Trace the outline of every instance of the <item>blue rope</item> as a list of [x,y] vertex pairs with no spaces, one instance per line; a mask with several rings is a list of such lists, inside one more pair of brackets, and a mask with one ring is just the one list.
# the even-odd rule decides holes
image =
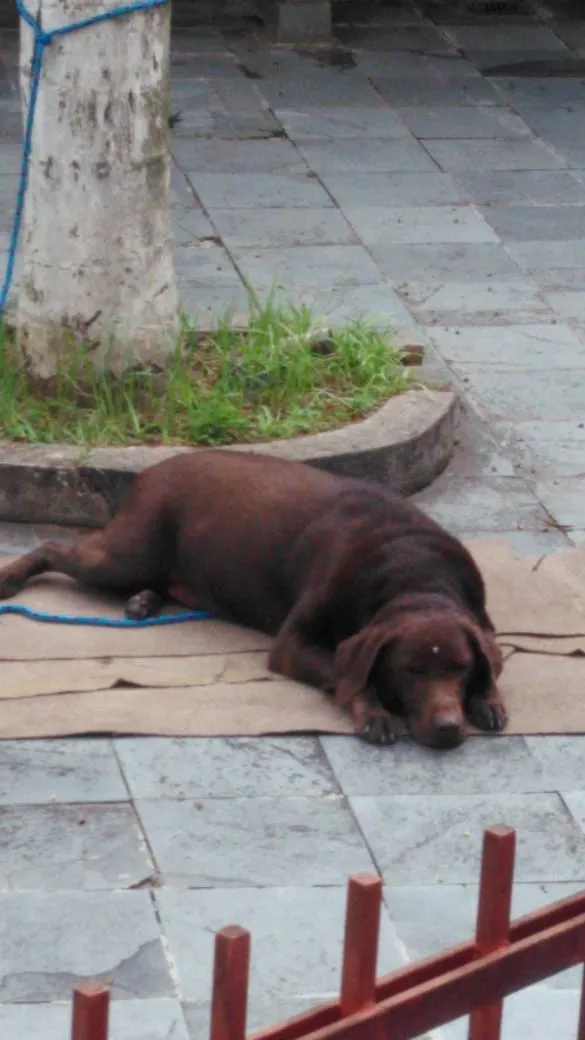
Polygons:
[[26,120],[22,159],[15,211],[9,243],[8,256],[4,278],[0,291],[0,318],[4,313],[13,277],[21,228],[24,203],[28,182],[29,164],[32,141],[32,133],[43,59],[45,48],[51,44],[55,38],[119,17],[139,11],[162,6],[170,0],[142,0],[121,6],[94,16],[45,32],[25,6],[22,0],[16,0],[16,5],[19,16],[34,32],[34,45],[31,66],[30,96]]
[[150,617],[143,620],[121,619],[75,615],[66,615],[54,614],[35,610],[20,604],[1,604],[0,609],[0,615],[18,615],[37,622],[117,628],[138,628],[151,627],[189,621],[198,621],[208,619],[213,616],[206,611],[193,611],[177,614]]

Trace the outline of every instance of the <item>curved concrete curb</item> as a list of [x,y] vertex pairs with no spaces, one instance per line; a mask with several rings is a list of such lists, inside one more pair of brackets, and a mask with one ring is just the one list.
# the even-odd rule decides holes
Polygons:
[[[403,493],[412,493],[428,485],[444,468],[453,454],[457,399],[453,392],[422,389],[409,391],[391,400],[367,419],[334,431],[260,444],[231,446],[222,450],[260,451],[309,463],[340,474],[368,477],[381,482],[389,482]],[[137,472],[178,452],[194,450],[189,448],[144,446],[96,449],[81,455],[79,448],[62,445],[23,445],[4,442],[0,447],[0,520],[98,527],[103,525],[119,506]]]

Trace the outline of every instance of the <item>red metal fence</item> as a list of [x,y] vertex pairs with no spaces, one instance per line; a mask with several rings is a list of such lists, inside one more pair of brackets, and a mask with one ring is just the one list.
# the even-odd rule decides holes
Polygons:
[[[409,1040],[462,1016],[469,1015],[469,1040],[499,1040],[504,997],[576,964],[585,964],[585,891],[511,922],[510,917],[515,851],[515,831],[502,825],[485,830],[476,932],[472,940],[376,980],[376,967],[383,882],[376,875],[358,874],[349,880],[340,999],[254,1034],[254,1040]],[[250,933],[237,926],[229,926],[216,934],[210,1034],[210,1040],[245,1040],[250,946]],[[99,983],[77,986],[73,1001],[72,1040],[108,1040],[108,989]],[[576,1040],[585,1040],[585,973],[575,1034]],[[553,1022],[544,1033],[552,1036]]]

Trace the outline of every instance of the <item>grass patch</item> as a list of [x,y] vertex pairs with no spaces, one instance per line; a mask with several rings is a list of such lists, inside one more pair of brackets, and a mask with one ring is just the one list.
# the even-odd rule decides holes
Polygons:
[[140,444],[183,444],[214,445],[282,438],[331,429],[363,417],[386,400],[410,387],[409,373],[389,336],[360,319],[335,329],[315,319],[308,308],[269,302],[263,306],[251,299],[249,325],[245,332],[234,330],[229,317],[219,322],[215,332],[202,336],[186,321],[176,349],[166,371],[134,370],[119,378],[94,369],[82,344],[61,366],[50,388],[40,391],[17,365],[13,342],[7,331],[0,326],[0,438],[36,443],[63,442],[80,446]]

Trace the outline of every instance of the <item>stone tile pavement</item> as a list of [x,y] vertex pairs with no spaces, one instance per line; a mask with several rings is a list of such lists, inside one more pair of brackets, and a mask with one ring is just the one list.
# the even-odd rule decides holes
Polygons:
[[[585,539],[585,147],[581,138],[585,117],[585,19],[567,7],[489,18],[425,0],[382,7],[337,27],[339,48],[313,54],[271,47],[259,31],[182,30],[173,48],[173,184],[177,268],[184,306],[203,320],[246,302],[243,277],[263,292],[280,279],[290,294],[339,319],[363,311],[382,322],[398,323],[427,342],[427,373],[458,388],[464,403],[459,446],[448,471],[418,498],[424,507],[463,538],[486,532],[504,534],[519,551],[544,553]],[[332,996],[338,984],[346,874],[357,869],[378,869],[386,886],[379,968],[384,971],[468,936],[473,928],[481,827],[501,820],[518,828],[519,843],[514,912],[522,913],[585,885],[585,738],[478,738],[443,756],[403,743],[382,752],[345,738],[238,740],[85,740],[0,744],[0,1033],[55,1040],[67,1036],[70,988],[81,978],[99,976],[113,982],[112,1040],[199,1040],[207,1026],[213,930],[229,922],[239,922],[253,930],[251,1028]],[[573,970],[508,1001],[505,1040],[575,1035],[579,978]],[[20,156],[14,34],[0,33],[0,249],[6,242]],[[0,524],[0,551],[18,553],[57,531]],[[465,1036],[463,1022],[441,1030],[443,1040]]]

